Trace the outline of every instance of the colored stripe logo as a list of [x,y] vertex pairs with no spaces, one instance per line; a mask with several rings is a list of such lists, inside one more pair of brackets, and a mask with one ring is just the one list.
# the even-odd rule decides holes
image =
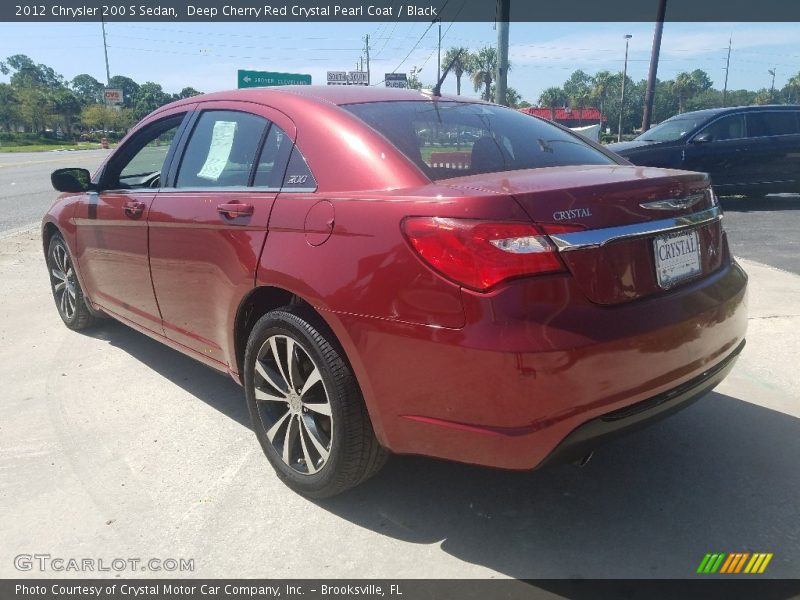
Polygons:
[[709,553],[704,556],[696,571],[699,574],[759,574],[764,573],[767,566],[773,557],[773,553]]

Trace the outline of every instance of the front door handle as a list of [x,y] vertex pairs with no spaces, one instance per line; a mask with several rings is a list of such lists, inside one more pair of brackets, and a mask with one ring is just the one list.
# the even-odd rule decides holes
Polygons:
[[238,216],[249,216],[253,214],[254,210],[254,206],[249,204],[237,203],[225,203],[217,206],[217,211],[224,216],[228,218],[234,218]]
[[134,218],[139,217],[143,212],[147,205],[143,202],[137,201],[127,201],[124,205],[124,210],[127,216]]

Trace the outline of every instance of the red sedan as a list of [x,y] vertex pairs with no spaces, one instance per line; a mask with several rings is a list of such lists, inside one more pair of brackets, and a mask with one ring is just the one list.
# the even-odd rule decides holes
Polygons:
[[297,491],[317,498],[336,494],[365,480],[380,468],[389,452],[419,454],[509,469],[530,469],[555,460],[580,460],[605,438],[669,414],[705,394],[727,375],[744,344],[747,276],[730,255],[720,209],[705,174],[633,166],[607,150],[551,123],[491,104],[397,89],[301,86],[208,94],[164,106],[139,123],[93,176],[81,169],[58,169],[51,178],[61,194],[43,220],[43,241],[56,305],[65,325],[77,331],[108,315],[235,378],[244,387],[256,434],[277,475]]

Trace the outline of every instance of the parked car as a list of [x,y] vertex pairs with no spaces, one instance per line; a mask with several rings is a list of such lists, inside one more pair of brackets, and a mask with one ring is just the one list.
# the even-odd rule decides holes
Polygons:
[[753,106],[695,111],[677,115],[661,123],[629,142],[609,144],[608,148],[638,165],[683,169],[708,173],[718,195],[755,195],[784,192],[800,192],[800,106],[776,105],[772,106]]
[[[708,392],[727,374],[744,344],[746,275],[730,255],[717,201],[705,174],[631,166],[611,152],[557,125],[496,105],[399,89],[299,86],[209,94],[168,104],[139,123],[92,177],[83,169],[58,169],[51,179],[62,193],[44,218],[42,234],[55,303],[66,326],[78,330],[94,325],[100,315],[108,315],[230,376],[243,385],[256,435],[278,476],[294,489],[315,498],[332,495],[360,483],[378,470],[389,452],[411,453],[523,471],[549,462],[582,459],[602,440],[673,412]],[[472,137],[468,164],[433,166],[420,133]]]

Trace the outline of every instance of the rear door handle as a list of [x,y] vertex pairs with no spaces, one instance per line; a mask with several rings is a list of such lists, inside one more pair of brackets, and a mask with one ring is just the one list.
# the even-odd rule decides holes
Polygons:
[[137,217],[141,215],[146,207],[146,205],[144,202],[136,201],[127,201],[124,205],[124,210],[126,214],[131,217]]
[[249,204],[237,203],[225,203],[217,206],[217,211],[224,216],[228,218],[233,218],[239,216],[249,216],[253,214],[254,210],[254,206]]

